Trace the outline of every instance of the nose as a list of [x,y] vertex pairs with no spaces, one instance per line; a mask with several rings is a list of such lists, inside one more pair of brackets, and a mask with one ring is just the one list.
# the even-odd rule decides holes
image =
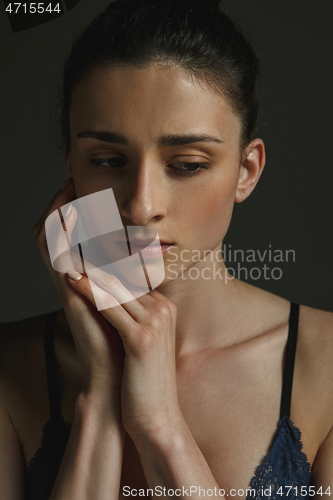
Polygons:
[[148,161],[146,160],[137,165],[136,168],[131,169],[129,176],[125,178],[120,195],[121,202],[119,209],[122,216],[130,220],[135,225],[145,226],[152,220],[156,221],[164,218],[167,214],[167,196],[166,187],[163,176],[162,167],[159,166],[156,161]]

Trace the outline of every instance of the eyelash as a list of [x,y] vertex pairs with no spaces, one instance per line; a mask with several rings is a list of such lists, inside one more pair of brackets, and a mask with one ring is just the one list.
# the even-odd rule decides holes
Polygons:
[[[179,163],[171,164],[172,165],[181,165],[194,166],[198,167],[194,170],[189,170],[178,168],[171,166],[169,168],[182,173],[185,173],[185,175],[193,175],[197,173],[201,170],[204,169],[208,170],[208,164],[195,162],[177,162]],[[109,169],[116,168],[115,166],[113,167],[102,165],[100,164],[106,161],[113,160],[121,160],[126,161],[121,158],[113,157],[111,158],[101,158],[95,159],[95,158],[90,160],[89,163],[90,164],[98,168],[105,169]]]

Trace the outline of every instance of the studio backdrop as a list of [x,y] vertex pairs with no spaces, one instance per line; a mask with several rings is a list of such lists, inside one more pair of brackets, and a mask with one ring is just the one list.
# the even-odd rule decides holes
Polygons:
[[[240,25],[258,52],[262,67],[261,109],[256,135],[265,141],[267,158],[265,170],[255,190],[245,202],[236,206],[228,233],[223,243],[223,255],[231,272],[243,280],[294,301],[321,309],[333,311],[333,218],[332,111],[333,65],[332,2],[308,0],[226,0],[221,3],[227,14]],[[37,248],[31,230],[56,192],[66,179],[67,174],[60,136],[60,100],[62,69],[73,39],[109,1],[103,0],[63,0],[55,2],[17,4],[3,1],[0,10],[1,70],[1,297],[0,322],[10,322],[60,309],[61,304],[50,276]]]

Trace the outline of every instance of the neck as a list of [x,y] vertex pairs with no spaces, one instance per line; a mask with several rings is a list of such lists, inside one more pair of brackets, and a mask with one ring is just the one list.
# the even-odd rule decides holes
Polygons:
[[176,351],[178,355],[218,345],[230,345],[234,339],[234,326],[242,296],[247,292],[247,285],[233,277],[228,273],[225,263],[221,259],[220,244],[209,256],[199,262],[195,263],[176,279],[168,282],[157,289],[177,305]]

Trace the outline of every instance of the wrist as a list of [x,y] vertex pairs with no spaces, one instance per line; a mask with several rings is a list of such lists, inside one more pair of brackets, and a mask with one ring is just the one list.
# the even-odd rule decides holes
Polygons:
[[108,399],[110,396],[114,398],[116,395],[120,395],[121,387],[121,382],[116,384],[112,382],[113,378],[110,374],[106,373],[90,372],[84,374],[82,378],[81,383],[80,392],[86,393],[88,396],[95,397],[103,399]]
[[185,442],[191,435],[190,431],[182,415],[178,415],[174,417],[157,423],[148,430],[147,429],[143,432],[130,433],[130,436],[137,448],[143,448],[146,446],[150,447],[151,446],[160,449],[166,449],[173,451],[180,447],[182,447]]
[[100,419],[104,419],[110,421],[114,421],[122,427],[120,401],[120,391],[110,387],[108,390],[101,390],[92,386],[83,386],[80,391],[76,399],[75,410],[79,417],[84,417],[87,415],[92,415]]

